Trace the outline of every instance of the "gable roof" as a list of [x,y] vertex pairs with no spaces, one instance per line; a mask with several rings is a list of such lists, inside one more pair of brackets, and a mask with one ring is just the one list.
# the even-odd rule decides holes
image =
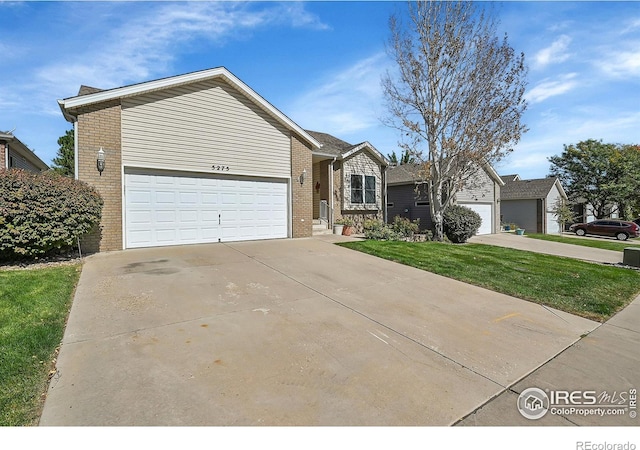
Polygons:
[[400,165],[390,167],[387,171],[387,184],[391,185],[412,184],[421,182],[422,178],[419,174],[419,167],[414,164],[402,164]]
[[253,90],[224,67],[220,67],[199,71],[125,86],[111,89],[103,90],[82,85],[78,96],[58,100],[59,106],[67,121],[74,123],[78,108],[107,101],[134,96],[153,91],[167,89],[178,86],[213,79],[221,79],[245,95],[250,101],[263,110],[286,128],[294,132],[313,147],[320,148],[320,143],[294,122]]
[[81,85],[80,90],[79,88],[78,96],[81,96],[95,93],[103,91],[102,89],[92,87],[84,85]]
[[[387,172],[387,181],[388,185],[392,185],[411,184],[421,182],[423,181],[419,173],[420,170],[418,164],[403,164],[390,167]],[[503,187],[505,183],[489,163],[483,165],[483,168],[494,182]]]
[[[0,142],[8,143],[11,150],[15,152],[41,171],[48,170],[49,166],[44,162],[30,149],[10,132],[4,132],[0,131]],[[0,167],[1,169],[5,167]]]
[[512,181],[516,181],[520,180],[520,178],[518,174],[514,174],[510,175],[504,175],[499,177],[506,183]]
[[322,145],[320,150],[313,153],[322,156],[333,156],[339,159],[345,159],[364,149],[368,150],[375,158],[385,166],[389,166],[389,161],[371,144],[367,141],[354,145],[349,143],[329,134],[321,132],[307,130],[305,131],[315,138]]
[[502,200],[515,200],[536,199],[545,198],[555,185],[563,198],[567,197],[557,177],[550,177],[538,179],[521,180],[518,176],[516,180],[507,181],[501,190],[500,196]]

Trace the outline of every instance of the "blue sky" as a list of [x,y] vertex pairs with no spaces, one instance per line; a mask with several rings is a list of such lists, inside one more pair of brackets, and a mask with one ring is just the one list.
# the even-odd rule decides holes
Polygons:
[[[57,140],[71,125],[64,120],[55,100],[76,95],[81,84],[105,89],[220,66],[227,68],[303,128],[327,132],[352,143],[368,140],[385,155],[398,148],[396,131],[382,125],[380,119],[386,114],[380,84],[381,75],[393,66],[385,52],[389,14],[406,10],[405,2],[119,2],[0,2],[0,52],[2,63],[0,74],[0,131],[11,131],[48,163],[57,154]],[[606,2],[494,2],[501,21],[500,32],[506,32],[513,49],[524,52],[529,70],[527,97],[530,105],[523,119],[530,130],[507,159],[494,166],[500,174],[517,173],[526,178],[545,177],[549,168],[547,157],[561,152],[564,145],[592,138],[617,143],[640,144],[640,2]]]

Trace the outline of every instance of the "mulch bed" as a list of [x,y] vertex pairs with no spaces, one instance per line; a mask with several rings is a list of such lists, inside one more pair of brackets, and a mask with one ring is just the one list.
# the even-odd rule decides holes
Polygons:
[[28,260],[14,261],[0,261],[0,271],[19,270],[25,270],[38,269],[46,267],[65,265],[81,264],[83,260],[80,257],[77,251],[73,251],[65,254],[54,255],[41,257]]

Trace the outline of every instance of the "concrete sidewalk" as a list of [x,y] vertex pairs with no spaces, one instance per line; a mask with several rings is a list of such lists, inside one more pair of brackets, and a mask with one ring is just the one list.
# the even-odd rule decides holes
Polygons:
[[[621,393],[628,400],[630,390],[640,388],[640,296],[626,308],[547,363],[459,422],[459,426],[532,425],[602,425],[607,426],[640,425],[640,421],[628,407],[624,415],[610,415],[548,414],[538,420],[529,420],[519,414],[513,414],[518,397],[526,388],[535,387],[546,391],[557,390],[574,391],[587,390],[616,395]],[[475,236],[469,242],[500,246],[602,263],[614,264],[622,262],[623,253],[575,245],[538,240],[506,233],[493,235]]]
[[[322,239],[296,239],[142,249],[94,255],[86,259],[65,333],[55,375],[50,386],[40,424],[45,425],[451,425],[504,392],[600,325],[595,322],[324,242],[343,238],[329,235]],[[518,415],[515,404],[504,410]]]
[[[595,330],[525,378],[462,420],[456,425],[465,426],[500,426],[504,425],[523,426],[549,425],[554,426],[640,426],[640,420],[636,415],[640,405],[635,408],[630,407],[629,402],[632,390],[640,390],[640,296],[627,307]],[[519,394],[531,387],[539,388],[546,392],[553,390],[576,391],[595,391],[599,399],[603,392],[611,396],[611,402],[602,401],[606,407],[620,403],[622,415],[572,414],[565,407],[561,414],[552,414],[550,410],[542,419],[530,420],[515,412],[515,407]]]
[[497,233],[499,234],[481,235],[472,237],[469,241],[471,243],[477,243],[510,248],[534,252],[567,257],[583,260],[611,264],[615,264],[622,263],[623,257],[623,252],[618,252],[614,251],[562,243],[546,241],[538,239],[532,239],[525,236],[519,236],[512,233]]

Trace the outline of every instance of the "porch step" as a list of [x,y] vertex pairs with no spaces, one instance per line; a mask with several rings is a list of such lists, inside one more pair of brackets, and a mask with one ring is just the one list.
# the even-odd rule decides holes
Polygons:
[[328,224],[324,221],[318,219],[314,219],[313,222],[313,235],[330,234],[332,234],[332,230],[328,228]]

